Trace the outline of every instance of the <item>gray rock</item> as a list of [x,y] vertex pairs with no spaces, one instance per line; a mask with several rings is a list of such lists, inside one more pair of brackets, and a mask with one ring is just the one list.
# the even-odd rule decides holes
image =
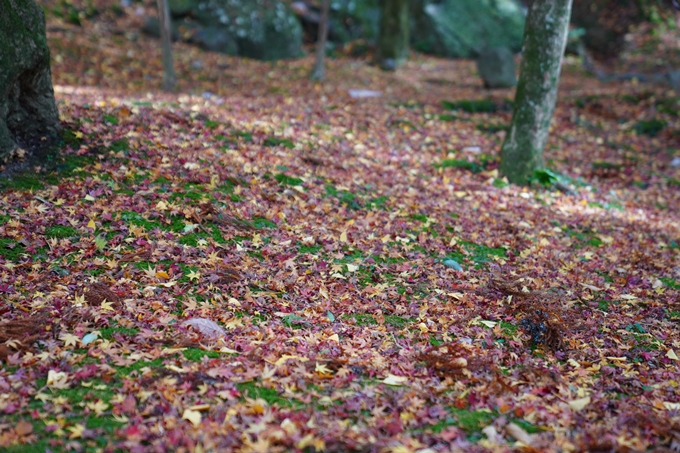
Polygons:
[[[302,57],[302,29],[298,20],[289,7],[280,0],[170,0],[170,8],[174,18],[185,18],[180,22],[173,23],[173,31],[179,25],[189,32],[184,34],[185,41],[197,45],[207,50],[261,60],[276,60]],[[148,19],[144,26],[144,32],[153,36],[159,36],[158,19]]]
[[[146,18],[142,27],[142,32],[147,35],[157,38],[160,38],[160,22],[158,17],[151,16]],[[180,34],[177,27],[174,22],[171,27],[171,38],[174,43],[180,39]]]
[[229,55],[238,55],[238,44],[230,32],[223,27],[207,26],[208,27],[198,28],[192,37],[192,41],[199,45],[203,49],[208,51],[217,52]]
[[419,51],[452,58],[476,58],[484,48],[507,47],[516,53],[521,49],[524,26],[525,14],[520,5],[513,0],[413,0],[411,16],[412,20],[411,38],[412,46]]
[[192,10],[196,5],[196,0],[168,0],[168,6],[170,10],[171,16],[174,18],[181,18],[185,17],[190,14]]
[[238,49],[238,55],[261,60],[277,60],[301,57],[302,53],[302,29],[300,23],[289,7],[279,0],[198,0],[196,9],[192,11],[201,28],[210,27],[223,30],[235,39]]
[[509,88],[517,85],[516,70],[513,53],[507,47],[499,47],[497,48],[487,49],[481,52],[477,60],[477,69],[480,76],[483,79],[485,88],[491,89],[500,88]]

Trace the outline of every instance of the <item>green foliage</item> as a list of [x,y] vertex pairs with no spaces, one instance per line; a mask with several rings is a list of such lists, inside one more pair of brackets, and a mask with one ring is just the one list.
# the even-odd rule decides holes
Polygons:
[[104,122],[113,125],[117,125],[120,123],[119,122],[118,118],[114,115],[108,114],[109,115],[104,115],[103,118]]
[[212,359],[220,359],[224,355],[215,351],[209,351],[201,349],[195,348],[187,348],[182,352],[184,357],[188,360],[194,362],[199,362],[205,357]]
[[132,337],[139,333],[139,329],[135,328],[129,328],[118,326],[111,326],[98,329],[102,337],[103,338],[109,340],[113,339],[114,335],[120,335],[126,337]]
[[264,146],[272,147],[279,146],[284,146],[285,148],[292,149],[295,147],[294,143],[289,139],[282,139],[274,137],[268,137],[263,141]]
[[[365,313],[354,313],[350,315],[344,315],[342,319],[354,319],[356,325],[361,326],[365,326],[378,325],[378,322],[373,315]],[[412,318],[393,315],[385,315],[384,320],[385,324],[398,328],[403,328],[414,322]]]
[[680,99],[676,98],[661,98],[656,101],[656,107],[658,112],[663,113],[670,115],[674,117],[678,117],[680,109]]
[[665,128],[666,122],[662,120],[656,119],[652,119],[650,120],[643,120],[639,121],[634,125],[633,130],[639,135],[646,135],[650,137],[654,137]]
[[323,247],[323,246],[319,244],[309,245],[302,245],[298,242],[298,249],[297,249],[299,254],[304,255],[308,254],[315,255],[319,253]]
[[243,139],[246,142],[252,142],[253,138],[252,133],[245,131],[240,131],[236,130],[231,133],[231,137]]
[[90,19],[97,16],[99,12],[93,2],[89,0],[84,2],[79,2],[78,6],[69,0],[59,0],[47,11],[52,13],[56,17],[62,18],[67,23],[78,26],[82,26],[82,19]]
[[218,127],[221,123],[217,121],[209,120],[211,119],[206,119],[204,122],[205,127],[212,130]]
[[30,173],[16,174],[12,177],[4,180],[0,182],[0,188],[5,190],[9,189],[24,190],[40,190],[44,188],[44,183],[38,175]]
[[45,236],[51,238],[67,238],[79,236],[81,234],[74,228],[69,226],[56,225],[45,228]]
[[279,405],[285,407],[290,407],[293,405],[290,399],[282,397],[276,390],[271,388],[265,388],[258,386],[254,381],[247,382],[236,384],[236,386],[241,393],[249,398],[254,399],[260,398],[267,402],[270,405]]
[[468,113],[495,113],[498,109],[493,100],[489,99],[479,99],[479,100],[441,101],[442,107],[449,110],[461,110]]
[[21,244],[11,239],[5,238],[0,238],[0,255],[6,260],[16,262],[20,261],[21,255],[25,253],[25,247]]
[[361,202],[360,198],[356,195],[350,192],[345,190],[339,191],[331,184],[326,184],[326,194],[339,200],[340,203],[353,210],[358,210],[362,208]]
[[541,185],[546,187],[550,187],[561,180],[561,175],[558,173],[548,169],[539,169],[534,171],[533,177],[530,182],[534,185]]
[[68,128],[64,128],[60,133],[63,144],[70,146],[75,149],[78,148],[83,141],[83,138],[78,138],[76,134],[73,130]]
[[389,200],[389,198],[385,196],[380,196],[367,200],[365,204],[365,208],[369,210],[377,210],[375,209],[384,210],[388,210],[386,205]]
[[130,147],[129,142],[127,138],[122,138],[114,141],[113,141],[109,147],[110,150],[117,153],[119,152],[123,152],[128,151]]
[[437,168],[456,168],[465,169],[470,171],[474,173],[479,173],[485,170],[484,165],[473,161],[469,161],[460,159],[446,159],[434,165]]
[[250,222],[252,226],[258,229],[271,228],[277,228],[277,224],[272,221],[266,218],[262,217],[254,217]]
[[274,176],[274,177],[280,184],[284,185],[297,186],[302,185],[304,181],[302,179],[294,177],[289,176],[282,173],[280,173]]
[[475,268],[480,269],[486,264],[494,260],[494,257],[502,258],[506,258],[506,249],[502,247],[497,247],[495,248],[467,241],[463,241],[459,244],[462,249],[454,250],[447,254],[446,258],[453,260],[457,263],[462,263],[468,260],[470,260],[475,263]]
[[282,318],[282,323],[287,327],[295,329],[301,329],[306,322],[304,318],[294,314],[288,314]]
[[579,230],[571,226],[564,228],[564,232],[568,235],[575,240],[574,248],[581,248],[587,246],[596,247],[600,247],[603,243],[595,233],[590,230],[586,228]]
[[493,413],[485,411],[471,411],[455,408],[449,408],[449,412],[451,413],[451,417],[441,421],[436,424],[431,426],[430,429],[436,433],[439,433],[447,427],[454,426],[459,428],[469,435],[479,434],[483,428],[489,425],[496,416]]
[[445,114],[440,114],[439,116],[438,114],[438,119],[442,121],[452,122],[456,121],[460,119],[459,117],[455,115]]
[[509,124],[503,124],[491,123],[487,124],[483,123],[478,123],[475,128],[480,131],[494,134],[500,131],[507,131],[511,128]]
[[661,277],[659,280],[665,284],[668,288],[675,289],[680,289],[680,281],[676,281],[676,280],[670,277]]

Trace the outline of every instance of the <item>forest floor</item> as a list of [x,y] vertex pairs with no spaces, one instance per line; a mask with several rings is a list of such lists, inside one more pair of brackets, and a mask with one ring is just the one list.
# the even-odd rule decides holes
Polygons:
[[[177,94],[162,94],[159,43],[138,34],[133,6],[120,18],[113,9],[77,27],[47,15],[53,75],[63,126],[63,148],[43,170],[4,181],[0,199],[0,421],[0,449],[11,452],[66,451],[327,451],[434,452],[457,451],[677,451],[680,446],[680,104],[668,88],[631,82],[603,85],[582,71],[576,61],[567,61],[546,158],[549,170],[538,174],[532,188],[509,186],[498,174],[498,151],[511,116],[512,90],[484,91],[471,61],[451,61],[417,55],[395,73],[382,73],[364,57],[329,58],[326,83],[308,81],[312,58],[274,63],[247,61],[176,45]],[[350,89],[379,91],[380,98],[351,98]]]

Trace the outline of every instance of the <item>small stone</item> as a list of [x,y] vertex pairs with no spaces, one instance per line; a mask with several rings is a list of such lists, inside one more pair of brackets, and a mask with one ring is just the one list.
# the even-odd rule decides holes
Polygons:
[[446,259],[442,261],[443,264],[448,267],[458,271],[463,271],[462,267],[459,263],[452,259]]
[[347,91],[352,98],[364,98],[379,97],[383,94],[381,93],[382,92],[365,89],[351,89]]

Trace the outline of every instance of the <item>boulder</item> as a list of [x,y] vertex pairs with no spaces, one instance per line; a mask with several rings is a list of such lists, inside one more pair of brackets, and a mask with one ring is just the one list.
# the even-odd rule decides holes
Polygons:
[[185,17],[190,14],[192,10],[196,7],[196,0],[168,0],[168,5],[172,18],[181,18]]
[[[160,38],[160,20],[156,17],[147,17],[144,22],[142,26],[142,32],[147,35],[157,38]],[[174,21],[171,26],[171,38],[174,43],[180,39],[180,34],[177,26]]]
[[517,85],[516,70],[513,52],[506,47],[498,47],[483,50],[477,59],[477,69],[480,76],[483,79],[485,88],[491,89],[502,88],[509,88]]
[[239,51],[238,45],[234,37],[223,27],[208,26],[206,27],[200,27],[195,29],[189,40],[189,42],[199,45],[203,49],[208,51],[217,52],[229,55],[238,55]]
[[[380,10],[379,0],[353,0],[349,1],[331,2],[331,10],[329,18],[329,40],[336,43],[346,43],[353,40],[363,39],[373,41],[377,38]],[[320,16],[320,2],[312,0],[296,0],[291,3],[291,7],[302,24],[305,33],[305,37],[308,42],[316,42],[317,33]]]
[[411,16],[412,17],[411,40],[412,46],[419,51],[449,58],[475,58],[485,48],[507,47],[514,52],[520,52],[523,37],[525,14],[523,8],[513,0],[413,0]]
[[[302,28],[296,16],[286,4],[279,0],[170,0],[169,5],[174,22],[173,30],[182,30],[182,38],[187,42],[198,45],[207,50],[262,60],[276,60],[302,57]],[[145,25],[145,32],[158,36],[157,19],[148,21]]]
[[263,60],[277,60],[301,57],[302,53],[302,28],[297,18],[286,4],[277,0],[198,0],[192,15],[198,23],[200,28],[213,27],[212,32],[214,36],[218,29],[232,37],[237,45],[239,56]]

